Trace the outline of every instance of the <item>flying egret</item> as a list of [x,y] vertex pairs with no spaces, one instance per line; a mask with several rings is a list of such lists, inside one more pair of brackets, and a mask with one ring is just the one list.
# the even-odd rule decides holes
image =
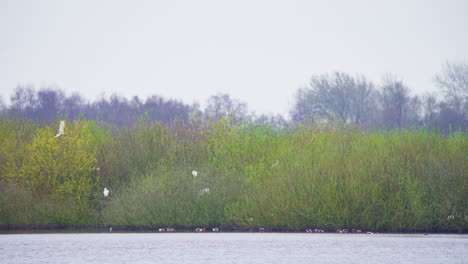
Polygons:
[[64,132],[65,126],[65,121],[62,120],[60,123],[58,133],[55,137],[56,138],[66,133]]
[[195,170],[193,170],[192,173],[193,177],[197,177],[198,176],[198,172]]
[[106,188],[104,188],[103,195],[104,193],[104,197],[108,197],[109,193],[109,190]]

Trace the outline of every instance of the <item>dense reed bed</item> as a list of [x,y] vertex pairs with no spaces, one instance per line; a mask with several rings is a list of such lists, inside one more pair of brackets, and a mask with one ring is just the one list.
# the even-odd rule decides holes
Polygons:
[[[174,122],[169,125],[141,121],[138,125],[127,128],[117,128],[84,120],[67,123],[65,135],[55,138],[58,122],[50,126],[25,121],[0,119],[0,225],[5,227],[84,226],[117,226],[154,228],[163,226],[188,227],[208,226],[245,228],[264,227],[272,229],[299,229],[311,227],[330,228],[356,228],[386,231],[399,231],[420,229],[443,230],[468,230],[467,192],[468,136],[466,132],[454,132],[448,135],[426,130],[365,131],[353,128],[318,126],[302,126],[281,130],[255,124],[232,124],[227,120],[212,122]],[[104,186],[111,190],[109,197],[103,197],[102,192]],[[197,178],[191,174],[192,170],[198,171]]]

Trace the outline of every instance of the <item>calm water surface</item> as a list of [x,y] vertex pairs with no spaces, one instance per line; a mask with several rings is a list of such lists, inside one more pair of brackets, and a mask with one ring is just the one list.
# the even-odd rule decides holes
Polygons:
[[0,235],[0,263],[468,263],[467,255],[468,249],[468,235],[406,235],[384,234],[371,235],[359,234],[314,234],[274,233],[103,233],[83,234],[24,234]]

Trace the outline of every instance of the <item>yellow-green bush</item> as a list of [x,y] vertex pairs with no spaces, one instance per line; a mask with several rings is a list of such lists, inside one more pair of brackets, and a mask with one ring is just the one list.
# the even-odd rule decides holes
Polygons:
[[99,184],[96,175],[96,163],[95,150],[90,144],[92,136],[86,128],[86,121],[76,121],[66,126],[66,134],[55,138],[55,130],[48,126],[38,130],[31,144],[28,149],[28,153],[21,171],[21,176],[27,186],[32,187],[34,191],[44,195],[51,194],[60,194],[66,197],[73,197],[83,206],[87,205],[92,196],[91,192]]

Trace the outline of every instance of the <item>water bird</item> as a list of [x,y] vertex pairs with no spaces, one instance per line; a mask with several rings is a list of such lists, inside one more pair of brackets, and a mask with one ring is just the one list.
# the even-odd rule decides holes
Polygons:
[[112,232],[112,227],[111,228],[110,226],[109,231]]
[[64,130],[65,128],[65,121],[62,120],[60,123],[58,133],[55,137],[56,138],[60,136],[65,134]]
[[211,192],[210,191],[210,189],[209,188],[205,188],[201,190],[200,189],[200,194],[203,194]]
[[110,191],[106,188],[105,187],[103,193],[104,197],[108,197]]
[[192,173],[193,177],[197,177],[198,176],[198,172],[195,170],[193,170]]
[[272,169],[277,167],[279,165],[279,161],[274,162],[276,163],[271,164],[270,168]]

